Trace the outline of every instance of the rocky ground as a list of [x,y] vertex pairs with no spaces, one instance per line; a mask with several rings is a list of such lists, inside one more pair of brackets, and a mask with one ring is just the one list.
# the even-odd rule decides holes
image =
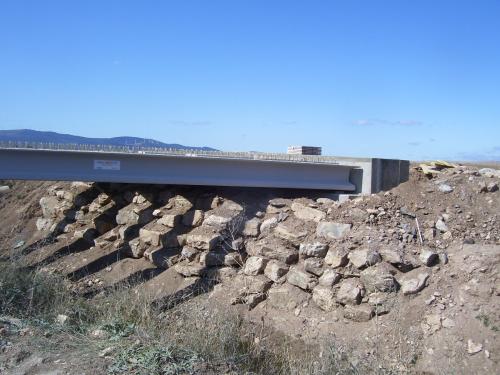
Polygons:
[[[399,373],[442,374],[490,374],[499,372],[500,287],[498,271],[500,260],[500,171],[496,169],[449,165],[427,166],[413,166],[410,180],[391,191],[339,201],[329,193],[259,189],[182,187],[73,183],[7,182],[11,189],[0,191],[1,241],[3,258],[16,259],[25,267],[63,275],[74,293],[97,301],[120,283],[131,287],[134,293],[146,296],[153,302],[175,301],[191,308],[213,309],[224,306],[238,313],[264,332],[272,330],[317,348],[318,358],[333,341],[337,349],[347,353],[352,365],[367,363]],[[0,359],[16,350],[4,345]],[[26,373],[36,373],[37,365],[32,365]],[[29,357],[18,366],[26,366]]]

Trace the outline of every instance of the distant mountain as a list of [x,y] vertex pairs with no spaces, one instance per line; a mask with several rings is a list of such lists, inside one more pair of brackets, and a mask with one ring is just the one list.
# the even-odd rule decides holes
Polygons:
[[103,145],[120,146],[129,146],[152,147],[161,148],[184,149],[193,149],[205,151],[215,151],[215,149],[208,147],[200,147],[188,146],[177,144],[169,144],[158,141],[157,140],[126,136],[110,138],[90,138],[53,132],[29,130],[30,129],[22,129],[18,130],[0,130],[0,142],[10,141],[19,142],[35,142],[69,144]]

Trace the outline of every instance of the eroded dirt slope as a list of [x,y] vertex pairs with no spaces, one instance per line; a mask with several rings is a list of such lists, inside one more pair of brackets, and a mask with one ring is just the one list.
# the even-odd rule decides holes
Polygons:
[[469,166],[456,166],[428,176],[416,169],[412,169],[410,181],[389,192],[338,202],[324,192],[280,191],[275,190],[62,183],[14,182],[9,192],[0,197],[2,256],[20,259],[23,265],[61,274],[68,278],[74,292],[97,299],[119,283],[126,284],[157,302],[173,296],[187,306],[234,309],[263,329],[276,329],[293,338],[318,345],[318,357],[322,352],[322,346],[333,344],[348,351],[353,361],[362,361],[399,372],[446,373],[494,373],[498,371],[500,318],[498,269],[500,254],[500,199],[498,170]]

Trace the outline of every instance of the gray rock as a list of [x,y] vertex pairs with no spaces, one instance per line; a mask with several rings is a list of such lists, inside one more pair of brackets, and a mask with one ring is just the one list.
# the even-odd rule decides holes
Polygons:
[[231,222],[234,218],[231,216],[225,216],[213,214],[205,218],[203,222],[204,227],[205,226],[209,226],[220,229],[226,228]]
[[323,267],[323,260],[318,258],[307,258],[304,262],[304,267],[305,271],[310,273],[318,277],[322,275],[324,270]]
[[321,198],[316,199],[316,202],[323,205],[331,205],[335,204],[335,201],[332,199],[323,197],[319,197]]
[[42,212],[43,217],[48,218],[56,218],[59,212],[59,201],[56,197],[50,196],[45,196],[47,197],[42,197],[39,202],[40,206],[41,206]]
[[340,304],[347,305],[356,305],[360,303],[365,291],[364,287],[360,280],[356,278],[350,278],[344,280],[340,283],[340,287],[337,293],[336,299]]
[[404,206],[400,208],[400,212],[401,214],[409,217],[414,218],[416,217],[416,214],[408,209],[406,206]]
[[326,213],[320,210],[306,206],[300,203],[294,202],[291,207],[292,210],[297,218],[307,221],[314,221],[318,222],[326,218]]
[[435,226],[439,231],[444,233],[449,231],[448,227],[442,219],[440,219],[436,221]]
[[278,224],[278,219],[275,217],[271,217],[271,218],[264,220],[260,226],[260,232],[262,233],[266,233],[268,232]]
[[4,186],[0,186],[0,195],[3,194],[4,194],[10,191],[10,187],[6,185],[2,185]]
[[367,291],[372,292],[378,291],[383,292],[397,291],[398,285],[394,277],[396,271],[390,264],[386,263],[380,263],[372,267],[367,268],[361,272],[360,278]]
[[130,255],[134,258],[140,258],[143,256],[146,249],[146,246],[141,242],[139,238],[136,238],[131,240],[128,244],[130,249]]
[[275,240],[276,241],[264,242],[251,242],[247,243],[246,250],[249,255],[254,256],[262,256],[267,258],[281,261],[287,264],[292,264],[297,262],[299,255],[297,250],[285,247],[279,242]]
[[442,252],[438,254],[439,258],[439,262],[444,265],[446,265],[448,262],[448,257],[447,253],[443,252]]
[[495,182],[492,182],[488,183],[486,188],[488,192],[495,192],[499,190],[498,184]]
[[286,277],[287,278],[287,282],[304,290],[312,290],[317,284],[317,278],[310,274],[295,267],[291,267]]
[[337,283],[341,280],[341,275],[333,270],[334,269],[326,269],[321,276],[318,281],[320,286],[324,286],[331,287]]
[[363,249],[357,249],[349,253],[348,257],[350,261],[356,268],[360,269],[369,266],[371,266],[381,261],[382,259],[380,255],[377,250],[365,248]]
[[53,222],[50,218],[40,217],[42,218],[37,218],[36,225],[38,231],[44,231],[49,230],[53,223]]
[[257,218],[251,218],[253,219],[247,221],[244,226],[243,232],[241,233],[245,236],[250,237],[257,237],[260,233],[259,226],[260,228],[260,220]]
[[478,173],[483,176],[491,178],[494,177],[500,177],[500,170],[498,170],[490,168],[481,168],[483,169],[479,169]]
[[200,276],[203,272],[205,268],[204,266],[199,263],[179,263],[174,266],[175,271],[182,275],[186,277],[196,276]]
[[322,237],[329,239],[341,239],[345,237],[350,230],[353,224],[347,224],[332,222],[319,222],[317,226],[316,232],[317,236]]
[[324,258],[327,253],[328,249],[328,245],[319,242],[315,242],[315,243],[300,244],[299,253],[305,257],[315,257]]
[[202,223],[204,219],[204,212],[201,210],[193,210],[185,213],[182,218],[182,223],[184,226],[191,227],[196,227],[202,224]]
[[171,228],[165,227],[165,226],[153,223],[154,224],[141,228],[139,231],[139,237],[142,242],[149,245],[156,246],[162,245],[165,247],[175,247],[179,245],[177,239],[177,235],[175,231]]
[[215,248],[219,244],[221,240],[221,236],[215,229],[202,226],[196,228],[189,232],[186,239],[186,243],[190,246],[200,250],[211,250]]
[[199,252],[198,250],[188,246],[184,246],[182,249],[181,254],[182,257],[191,261],[194,259]]
[[367,304],[364,304],[359,306],[345,306],[344,311],[344,318],[357,322],[366,322],[370,320],[374,315],[374,311],[373,307]]
[[395,248],[383,247],[379,251],[384,261],[385,261],[392,264],[399,264],[403,263],[402,255],[401,254],[399,250]]
[[150,208],[139,208],[133,205],[130,205],[120,209],[116,217],[116,221],[118,225],[134,225],[138,224],[143,225],[153,220],[153,214],[154,209]]
[[325,263],[329,265],[333,268],[343,267],[347,265],[349,260],[348,259],[348,252],[343,248],[331,248],[327,253],[325,259]]
[[427,266],[431,266],[437,263],[439,257],[437,253],[429,249],[422,249],[419,255],[419,258],[422,263]]
[[281,198],[273,198],[275,199],[271,199],[269,202],[270,205],[277,208],[281,208],[287,206],[289,202],[288,200]]
[[268,262],[268,259],[262,257],[256,256],[250,256],[246,261],[245,266],[243,271],[245,275],[254,276],[261,274],[264,270],[265,269]]
[[240,254],[236,252],[226,253],[228,252],[219,252],[209,251],[201,254],[200,257],[200,264],[206,267],[221,266],[225,265],[228,266],[237,266],[243,264],[243,260]]
[[288,272],[289,268],[286,264],[280,261],[274,260],[270,260],[267,264],[264,270],[264,274],[270,279],[275,282],[277,282]]
[[468,354],[473,355],[478,353],[482,351],[483,349],[483,345],[480,343],[476,343],[474,342],[470,339],[468,339],[467,344],[467,350]]
[[296,242],[303,238],[307,236],[307,231],[301,228],[295,228],[291,226],[286,223],[279,223],[275,229],[274,228],[274,232],[276,236],[281,238],[292,242]]
[[480,193],[485,193],[489,190],[487,190],[487,186],[486,182],[482,181],[481,180],[478,184],[478,190],[476,190]]
[[426,287],[426,282],[430,276],[427,272],[417,269],[407,273],[402,277],[398,281],[401,286],[401,289],[404,295],[408,295],[415,294],[419,292]]
[[312,295],[312,299],[316,304],[320,308],[325,311],[332,311],[336,307],[336,303],[335,294],[332,288],[325,286],[319,285],[313,288]]
[[446,193],[451,193],[454,189],[450,185],[446,184],[441,184],[438,186],[438,190],[441,192]]
[[166,248],[159,246],[157,247],[150,247],[146,249],[144,253],[144,257],[150,261],[151,263],[160,268],[169,268],[180,262],[182,260],[182,256],[178,253],[178,249]]

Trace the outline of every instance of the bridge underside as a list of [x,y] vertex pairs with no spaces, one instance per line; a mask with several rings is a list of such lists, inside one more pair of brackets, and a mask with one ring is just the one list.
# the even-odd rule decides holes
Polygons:
[[261,160],[211,157],[187,155],[163,155],[114,153],[83,151],[20,149],[0,149],[0,179],[80,181],[132,183],[195,185],[289,188],[329,190],[351,192],[361,192],[361,184],[351,182],[351,176],[360,174],[352,172],[361,171],[356,165],[343,165],[331,163],[313,163],[278,160]]

